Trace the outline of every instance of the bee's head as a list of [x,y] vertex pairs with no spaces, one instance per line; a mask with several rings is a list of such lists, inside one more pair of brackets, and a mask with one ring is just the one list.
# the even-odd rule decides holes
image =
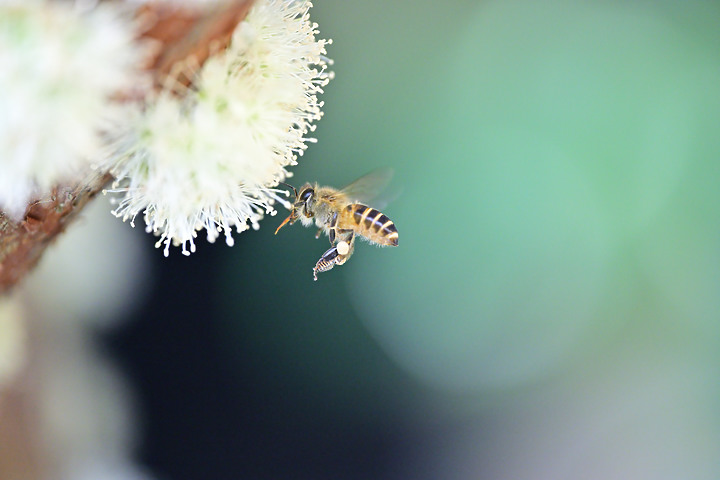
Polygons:
[[276,230],[275,235],[286,223],[293,224],[301,212],[305,217],[313,217],[312,209],[312,205],[314,198],[315,191],[311,184],[307,183],[300,189],[300,194],[296,188],[284,183],[283,184],[291,188],[295,194],[295,198],[290,215],[288,216]]
[[315,191],[313,187],[307,182],[300,190],[299,196],[296,191],[296,199],[294,204],[294,208],[304,208],[304,212],[307,216],[311,208],[314,197]]

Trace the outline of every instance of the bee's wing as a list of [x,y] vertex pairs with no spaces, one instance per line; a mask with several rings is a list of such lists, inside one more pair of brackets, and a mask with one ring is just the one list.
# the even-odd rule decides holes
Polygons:
[[353,202],[368,203],[377,198],[389,183],[394,173],[392,169],[384,167],[372,171],[356,180],[339,191],[339,193],[347,197],[349,201]]

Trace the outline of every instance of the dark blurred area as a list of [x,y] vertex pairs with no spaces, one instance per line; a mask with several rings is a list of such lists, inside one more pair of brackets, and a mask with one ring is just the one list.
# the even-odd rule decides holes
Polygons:
[[[150,252],[156,279],[143,305],[114,332],[100,336],[131,381],[140,411],[142,439],[138,459],[163,478],[185,479],[226,478],[397,478],[397,459],[412,449],[420,427],[412,420],[416,413],[408,400],[419,395],[419,386],[396,368],[364,330],[347,299],[345,281],[338,275],[325,275],[313,283],[311,269],[316,251],[323,252],[327,239],[315,240],[309,232],[297,227],[282,234],[293,238],[271,255],[275,258],[265,261],[252,252],[263,251],[262,244],[272,241],[272,228],[240,237],[234,248],[202,242],[197,253],[189,257],[174,255],[167,259],[157,251]],[[279,215],[266,223],[281,220]]]

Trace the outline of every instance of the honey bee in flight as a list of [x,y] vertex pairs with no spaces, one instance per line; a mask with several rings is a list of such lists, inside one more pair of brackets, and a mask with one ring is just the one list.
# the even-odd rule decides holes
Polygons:
[[293,190],[295,198],[290,215],[276,228],[275,235],[286,224],[292,224],[299,218],[304,226],[309,226],[314,222],[319,229],[316,239],[323,233],[328,235],[331,246],[320,258],[313,269],[314,280],[317,281],[317,274],[331,269],[336,265],[343,265],[354,252],[354,243],[357,236],[362,237],[371,243],[383,246],[398,246],[398,232],[393,222],[385,215],[376,209],[363,204],[377,195],[390,179],[393,172],[389,169],[378,169],[362,177],[340,190],[330,187],[307,183],[300,188],[299,192],[292,186],[285,184]]

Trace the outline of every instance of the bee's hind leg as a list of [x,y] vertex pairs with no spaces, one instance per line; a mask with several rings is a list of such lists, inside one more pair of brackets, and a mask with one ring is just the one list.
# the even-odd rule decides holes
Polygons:
[[355,236],[354,231],[350,230],[339,230],[340,235],[345,236],[340,240],[338,240],[336,244],[336,248],[339,254],[335,264],[340,265],[345,263],[350,257],[354,251],[354,244]]
[[[354,232],[351,230],[339,230],[340,235],[344,235],[344,239],[340,240],[332,247],[325,252],[318,261],[313,269],[314,280],[317,281],[317,274],[328,271],[336,265],[340,265],[344,264],[354,251]],[[336,240],[334,233],[336,230],[331,230],[332,234],[332,239]]]
[[337,262],[339,255],[338,251],[336,246],[333,246],[324,253],[318,261],[313,269],[313,276],[315,281],[317,281],[317,274],[320,273],[325,272],[333,268]]

